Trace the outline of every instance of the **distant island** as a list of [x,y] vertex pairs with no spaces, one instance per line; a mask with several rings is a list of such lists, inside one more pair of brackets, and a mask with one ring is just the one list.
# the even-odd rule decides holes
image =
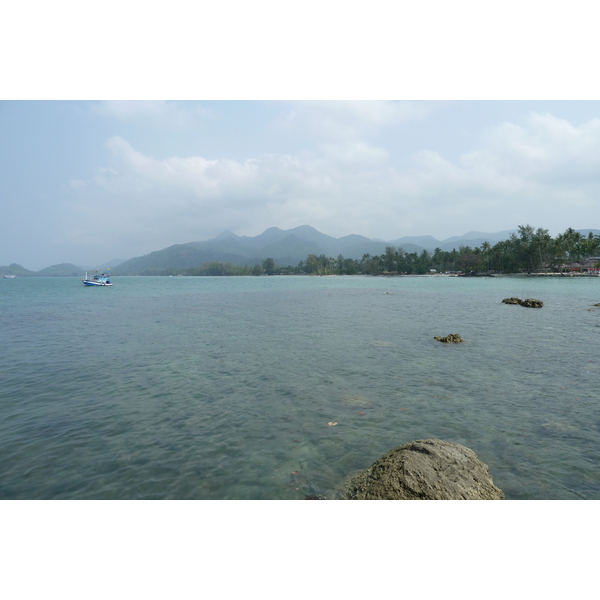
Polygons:
[[[335,239],[307,225],[288,230],[272,227],[255,237],[239,236],[227,231],[210,240],[176,245],[112,265],[111,275],[154,275],[167,276],[307,274],[329,275],[334,274],[354,274],[383,275],[458,272],[467,274],[484,273],[525,273],[594,270],[600,266],[600,230],[575,230],[571,228],[553,238],[546,229],[523,225],[514,230],[489,234],[474,232],[440,241],[430,236],[404,237],[386,243],[355,234]],[[64,263],[33,272],[15,264],[0,267],[0,275],[14,275],[18,277],[46,276],[82,276],[84,268]]]
[[0,266],[0,275],[13,275],[19,277],[32,277],[36,276],[40,277],[55,276],[82,276],[82,268],[68,263],[64,263],[47,267],[39,271],[31,271],[18,264],[14,263],[7,266]]

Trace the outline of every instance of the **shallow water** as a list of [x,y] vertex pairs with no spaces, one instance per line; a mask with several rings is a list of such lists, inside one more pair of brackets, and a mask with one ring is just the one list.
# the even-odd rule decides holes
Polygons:
[[[489,466],[493,479],[509,499],[600,499],[600,419],[598,398],[600,315],[600,278],[298,277],[187,278],[120,277],[112,288],[86,288],[75,278],[21,278],[0,281],[0,498],[107,499],[300,499],[315,493],[331,498],[348,475],[367,467],[391,448],[415,439],[436,437],[467,445]],[[543,299],[544,309],[530,309],[500,303],[507,296]],[[468,343],[442,345],[432,337],[458,332]]]

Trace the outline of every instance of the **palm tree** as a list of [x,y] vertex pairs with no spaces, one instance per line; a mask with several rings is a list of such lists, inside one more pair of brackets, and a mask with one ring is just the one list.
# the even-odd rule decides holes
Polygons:
[[582,247],[584,259],[586,261],[591,258],[599,256],[600,250],[600,237],[594,234],[590,231],[587,237],[582,240]]
[[584,251],[582,244],[583,237],[581,233],[576,231],[569,227],[563,234],[559,234],[558,238],[565,253],[568,258],[571,269],[573,268],[573,262],[579,262]]

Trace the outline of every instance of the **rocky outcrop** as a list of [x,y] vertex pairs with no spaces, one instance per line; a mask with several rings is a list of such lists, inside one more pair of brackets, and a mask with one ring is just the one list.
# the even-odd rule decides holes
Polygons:
[[462,343],[466,341],[458,334],[452,334],[452,333],[447,336],[443,337],[442,336],[438,336],[434,337],[434,339],[443,343]]
[[539,308],[543,307],[543,302],[540,300],[530,298],[523,300],[520,304],[522,306],[535,308]]
[[509,304],[517,304],[526,307],[539,308],[543,307],[543,302],[540,300],[529,298],[524,300],[514,297],[509,298],[502,299],[502,303]]
[[487,500],[504,499],[504,493],[494,485],[487,466],[479,460],[473,451],[459,444],[437,439],[427,439],[414,441],[396,448],[384,455],[366,470],[353,477],[345,487],[344,498],[360,500],[393,500],[445,500],[478,499]]

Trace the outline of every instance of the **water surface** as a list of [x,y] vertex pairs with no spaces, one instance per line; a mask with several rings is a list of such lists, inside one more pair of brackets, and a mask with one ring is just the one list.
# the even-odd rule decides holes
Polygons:
[[[347,476],[370,465],[389,449],[415,439],[436,437],[467,445],[489,466],[493,479],[509,499],[600,499],[600,419],[598,398],[600,315],[600,278],[298,277],[120,277],[112,288],[87,288],[74,278],[20,278],[0,281],[0,499],[300,499],[311,493],[332,497]],[[543,309],[529,309],[500,303],[507,296],[543,299]],[[469,343],[445,346],[432,338],[457,332]]]

